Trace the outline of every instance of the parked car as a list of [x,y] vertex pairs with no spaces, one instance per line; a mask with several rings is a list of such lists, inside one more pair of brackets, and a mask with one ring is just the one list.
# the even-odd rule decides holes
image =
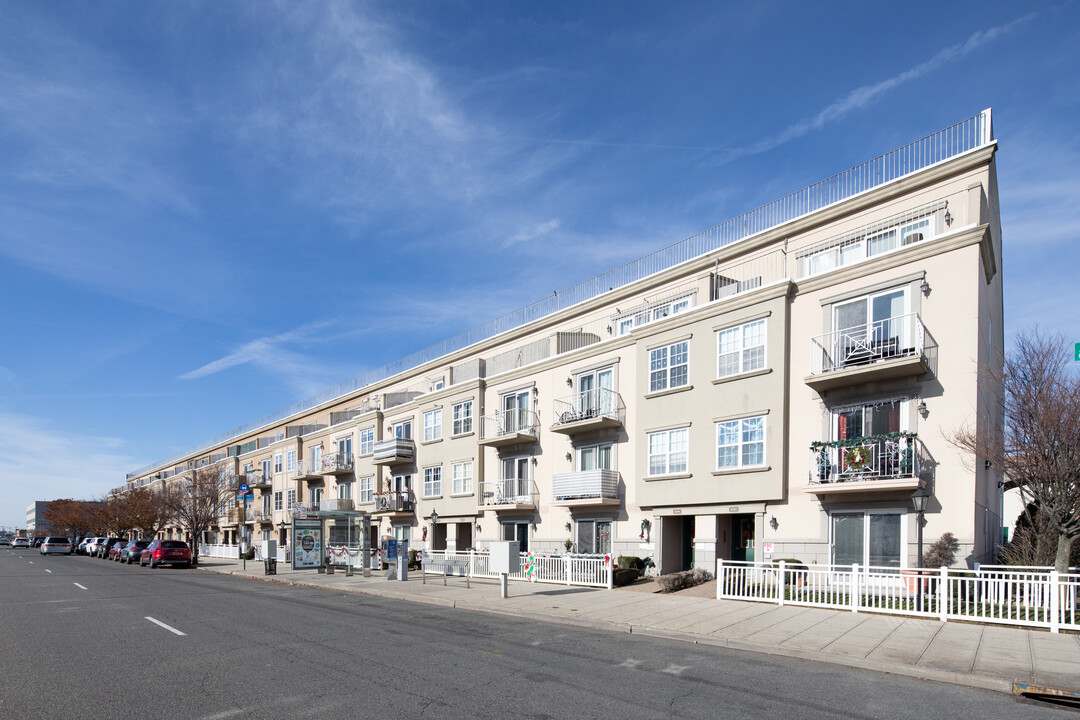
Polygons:
[[4,537],[0,537],[0,546],[6,546],[10,547],[11,543],[10,539],[6,536],[2,536]]
[[16,538],[12,543],[12,548],[29,548],[30,546],[29,540],[26,538]]
[[98,544],[107,538],[96,536],[89,539],[89,540],[84,548],[84,554],[93,557],[96,553]]
[[153,540],[140,554],[140,566],[150,565],[151,569],[163,564],[169,564],[173,566],[181,565],[187,567],[191,567],[192,558],[191,551],[186,542],[178,540]]
[[40,547],[42,544],[45,538],[43,537],[35,537],[33,541],[33,547]]
[[72,552],[72,546],[70,541],[67,537],[55,536],[47,536],[43,541],[40,547],[40,552],[42,555],[55,554],[61,554],[70,555]]
[[129,541],[122,539],[109,547],[107,551],[107,559],[114,561],[120,561],[120,554],[127,545]]
[[96,550],[96,556],[101,559],[109,559],[109,550],[116,544],[123,541],[126,545],[127,540],[125,539],[114,537],[109,537],[97,545]]
[[139,559],[142,551],[150,544],[151,540],[132,540],[121,550],[120,554],[119,561],[123,563],[131,564]]

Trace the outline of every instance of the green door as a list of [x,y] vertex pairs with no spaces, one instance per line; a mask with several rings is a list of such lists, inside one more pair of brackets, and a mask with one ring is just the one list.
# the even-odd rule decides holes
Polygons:
[[732,547],[731,556],[733,560],[740,561],[753,562],[755,558],[754,550],[755,546],[755,515],[749,515],[736,515],[732,517]]

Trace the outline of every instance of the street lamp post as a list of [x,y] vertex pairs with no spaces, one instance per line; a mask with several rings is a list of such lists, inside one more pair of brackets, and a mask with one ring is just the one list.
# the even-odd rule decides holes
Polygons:
[[917,514],[917,566],[918,570],[917,577],[917,610],[922,610],[922,598],[923,580],[922,576],[923,564],[923,517],[929,496],[921,490],[912,495],[913,506]]
[[432,531],[431,548],[434,549],[436,537],[438,518],[437,512],[433,508],[430,518],[432,525]]

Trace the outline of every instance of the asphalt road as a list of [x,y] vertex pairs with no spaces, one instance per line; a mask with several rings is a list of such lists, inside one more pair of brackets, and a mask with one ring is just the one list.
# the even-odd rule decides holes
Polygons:
[[1079,712],[980,690],[817,663],[487,614],[171,568],[153,570],[84,557],[42,556],[35,551],[0,550],[0,719],[229,718],[671,718],[919,718],[1080,718]]

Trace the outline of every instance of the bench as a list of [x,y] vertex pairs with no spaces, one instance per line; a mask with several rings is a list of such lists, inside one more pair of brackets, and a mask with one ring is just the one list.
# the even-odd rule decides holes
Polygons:
[[421,561],[421,572],[422,584],[426,584],[426,575],[429,570],[441,571],[444,581],[444,586],[447,584],[446,579],[452,571],[461,569],[465,571],[466,587],[470,588],[470,580],[468,572],[468,568],[469,560],[462,558],[432,558],[424,554]]

